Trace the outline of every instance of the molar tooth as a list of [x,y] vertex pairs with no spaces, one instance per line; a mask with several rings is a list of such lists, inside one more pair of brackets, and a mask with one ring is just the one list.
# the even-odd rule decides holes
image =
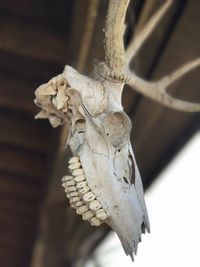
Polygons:
[[84,213],[88,211],[88,207],[85,205],[78,207],[77,210],[80,214]]
[[65,194],[66,193],[68,193],[69,192],[67,187],[64,187]]
[[96,211],[96,217],[99,219],[104,220],[108,217],[106,213],[103,209],[100,209]]
[[79,168],[80,169],[73,170],[72,174],[74,175],[72,176],[76,176],[83,175],[83,169]]
[[67,192],[72,192],[77,190],[78,189],[74,186],[71,186],[67,188]]
[[88,193],[87,192],[91,189],[87,186],[85,186],[83,187],[78,189],[78,192],[82,194]]
[[71,202],[74,203],[80,201],[80,198],[78,197],[72,197]]
[[80,168],[81,165],[80,162],[75,162],[77,163],[70,164],[69,167],[70,170],[74,170]]
[[93,216],[90,220],[91,225],[94,226],[98,226],[102,223],[101,222],[98,218],[94,217]]
[[79,161],[79,157],[77,156],[75,156],[71,158],[70,157],[69,164],[78,163]]
[[72,186],[76,184],[75,181],[72,180],[70,181],[65,182],[65,186],[68,186],[66,187],[71,186]]
[[87,185],[86,181],[82,181],[82,182],[77,183],[76,187],[77,185],[77,188],[81,188]]
[[79,196],[79,193],[75,191],[70,193],[70,197],[74,197]]
[[49,115],[45,110],[41,110],[38,114],[35,115],[35,119],[44,118],[48,118],[49,116]]
[[67,175],[63,177],[62,180],[63,184],[65,182],[73,179],[73,176],[69,176]]
[[88,220],[94,216],[92,212],[90,211],[85,212],[82,216],[83,220]]
[[76,209],[76,213],[79,215],[81,215],[81,213],[77,210],[79,209]]
[[100,209],[101,207],[101,205],[99,201],[98,200],[95,200],[91,201],[89,205],[90,209],[96,211]]
[[77,176],[73,179],[77,182],[80,182],[86,180],[85,176],[83,175],[78,175],[80,176]]
[[83,195],[83,200],[89,202],[87,201],[91,201],[94,200],[96,196],[91,192],[87,192],[87,193]]
[[82,206],[84,203],[83,201],[77,201],[75,204],[76,207]]

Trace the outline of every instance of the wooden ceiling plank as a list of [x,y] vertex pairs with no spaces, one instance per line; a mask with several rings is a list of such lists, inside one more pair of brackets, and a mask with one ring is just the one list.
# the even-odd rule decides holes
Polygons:
[[[131,64],[134,71],[136,73],[141,77],[144,78],[151,76],[154,66],[159,59],[170,37],[168,33],[169,33],[171,26],[174,23],[179,3],[178,1],[173,3],[172,7],[168,10],[167,14],[163,17],[159,24],[159,26],[155,29],[151,35],[143,45]],[[134,118],[135,110],[140,100],[144,98],[143,96],[135,91],[131,90],[127,87],[123,93],[123,101],[125,109],[129,116]],[[153,15],[159,7],[158,1],[151,0],[151,1],[145,2],[141,14],[142,17],[139,18],[138,25],[136,25],[136,31],[142,27],[146,20],[151,18],[153,12]],[[150,2],[152,6],[150,8]]]
[[[168,153],[171,145],[179,142],[181,134],[187,125],[189,125],[195,115],[168,109],[143,97],[135,113],[133,122],[134,128],[132,136],[133,143],[135,143],[135,149],[139,164],[146,180],[151,178],[149,176],[154,168],[154,175],[159,167],[159,163],[164,154]],[[200,39],[198,10],[200,7],[200,1],[189,1],[180,19],[156,68],[154,72],[153,78],[158,78],[163,76],[172,71],[186,62],[194,59],[199,56],[199,39]],[[199,70],[196,70],[175,83],[170,87],[170,92],[177,97],[184,98],[184,95],[190,101],[200,101],[200,93],[197,89],[198,87],[199,75],[198,74]],[[171,154],[165,157],[165,164],[170,160]]]
[[34,220],[34,218],[37,214],[36,208],[37,210],[38,206],[38,203],[32,203],[21,201],[16,201],[13,199],[9,198],[9,196],[6,198],[7,197],[3,198],[1,197],[0,207],[1,211],[1,219],[0,223],[4,223],[3,222],[7,215],[10,215],[18,217],[26,217],[30,219]]
[[0,8],[3,14],[7,14],[16,17],[21,17],[27,19],[25,20],[33,21],[38,24],[47,25],[51,28],[64,31],[67,33],[70,29],[70,21],[73,8],[74,1],[59,0],[55,6],[55,2],[47,0],[40,1],[26,0],[21,0],[16,2],[15,0],[0,0]]
[[[6,143],[11,145],[20,146],[23,148],[31,149],[31,150],[45,153],[49,153],[51,148],[50,140],[52,139],[51,133],[52,133],[51,128],[45,127],[46,125],[39,123],[32,118],[32,120],[23,117],[17,114],[13,113],[4,112],[0,112],[0,123],[1,127],[0,136],[0,143]],[[48,140],[47,138],[48,135]]]
[[52,31],[51,28],[46,27],[37,25],[31,22],[21,19],[17,19],[9,16],[1,15],[0,22],[1,37],[0,40],[0,50],[7,51],[32,58],[43,60],[54,63],[64,64],[66,59],[67,45],[67,36],[57,31]]
[[35,106],[33,102],[34,96],[34,91],[37,86],[37,84],[32,82],[24,81],[20,79],[13,77],[10,75],[0,74],[0,85],[1,83],[0,90],[0,107],[14,109],[14,110],[27,112],[33,114],[37,112],[37,108]]
[[27,177],[27,180],[10,179],[9,180],[7,176],[2,176],[4,175],[0,174],[0,198],[2,202],[2,197],[5,196],[9,197],[11,199],[18,199],[25,202],[40,202],[37,200],[38,196],[39,195],[40,195],[42,191],[42,187],[38,188],[38,184],[37,182],[34,184],[29,181]]
[[18,174],[31,176],[35,177],[39,177],[45,180],[46,179],[47,169],[47,158],[43,155],[40,153],[34,153],[29,150],[18,150],[20,149],[13,146],[4,146],[0,143],[0,171],[2,171],[6,172],[6,171]]
[[63,66],[62,64],[46,62],[45,60],[35,59],[37,58],[31,58],[25,55],[20,55],[14,52],[8,51],[1,51],[0,49],[0,69],[3,74],[4,75],[8,76],[9,74],[13,76],[16,76],[22,79],[27,80],[37,81],[39,85],[40,84],[49,80],[53,75],[54,77],[56,73],[60,74],[63,70]]

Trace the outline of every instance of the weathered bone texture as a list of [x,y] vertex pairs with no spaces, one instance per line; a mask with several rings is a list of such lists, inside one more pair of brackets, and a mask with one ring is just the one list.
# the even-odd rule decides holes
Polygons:
[[106,62],[98,65],[96,80],[82,75],[69,66],[65,67],[63,74],[59,75],[37,89],[35,103],[43,110],[34,118],[48,118],[54,128],[66,122],[69,128],[68,143],[74,156],[69,161],[69,169],[73,175],[63,177],[62,182],[71,205],[84,220],[88,220],[92,225],[97,226],[104,222],[108,224],[117,234],[127,255],[133,256],[137,251],[138,244],[141,240],[141,234],[150,230],[148,217],[144,199],[143,189],[140,176],[130,141],[131,122],[124,112],[121,103],[122,92],[125,82],[143,94],[167,106],[187,111],[200,111],[200,105],[177,100],[171,97],[165,92],[167,87],[174,81],[192,69],[200,65],[199,59],[186,65],[158,82],[148,82],[143,80],[130,71],[129,66],[130,62],[159,21],[169,8],[172,1],[168,0],[155,15],[136,38],[132,40],[125,56],[123,38],[125,14],[129,1],[111,0],[107,16],[105,46],[106,56]]
[[[56,77],[46,84],[39,87],[36,91],[36,98],[35,102],[43,109],[36,118],[44,114],[50,121],[52,115],[60,122],[54,125],[54,127],[66,121],[69,125],[69,130],[68,143],[72,152],[76,156],[69,160],[69,168],[73,176],[65,176],[62,181],[68,198],[72,207],[76,209],[76,212],[82,216],[84,220],[88,220],[92,225],[97,226],[105,222],[118,234],[127,255],[133,255],[137,250],[137,245],[141,238],[141,233],[145,231],[145,227],[149,232],[149,222],[143,195],[143,190],[140,176],[130,142],[130,137],[131,123],[129,119],[123,111],[121,104],[121,95],[124,84],[102,79],[96,81],[80,74],[71,67],[66,66],[63,74]],[[60,87],[60,80],[64,81],[65,87]],[[62,94],[61,98],[57,97]]]
[[68,121],[71,115],[69,111],[68,112],[69,102],[69,95],[67,94],[68,90],[66,90],[68,86],[65,79],[64,79],[63,75],[57,75],[59,76],[53,78],[46,84],[41,85],[35,92],[36,97],[35,102],[35,104],[42,108],[41,112],[36,115],[35,118],[37,119],[41,119],[48,118],[50,123],[54,127],[56,127],[62,124],[63,124],[64,120]]

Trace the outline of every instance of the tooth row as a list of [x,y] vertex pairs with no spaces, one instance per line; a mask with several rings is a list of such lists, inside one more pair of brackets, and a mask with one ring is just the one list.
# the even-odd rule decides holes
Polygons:
[[73,156],[69,161],[69,168],[72,174],[71,176],[64,176],[62,179],[62,185],[65,189],[68,199],[69,197],[71,207],[75,208],[77,214],[82,215],[83,220],[85,220],[89,221],[91,225],[96,226],[98,226],[108,217],[105,211],[102,207],[100,202],[96,199],[96,196],[91,190],[87,183],[83,170],[81,166],[80,160],[78,156]]

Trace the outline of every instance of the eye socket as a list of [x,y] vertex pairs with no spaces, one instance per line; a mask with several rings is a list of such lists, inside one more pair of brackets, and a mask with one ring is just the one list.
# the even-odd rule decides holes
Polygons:
[[113,147],[117,148],[121,146],[124,142],[128,140],[130,135],[131,125],[130,120],[124,112],[118,112],[112,113],[111,111],[106,117],[103,122],[103,128],[109,141],[112,145]]

